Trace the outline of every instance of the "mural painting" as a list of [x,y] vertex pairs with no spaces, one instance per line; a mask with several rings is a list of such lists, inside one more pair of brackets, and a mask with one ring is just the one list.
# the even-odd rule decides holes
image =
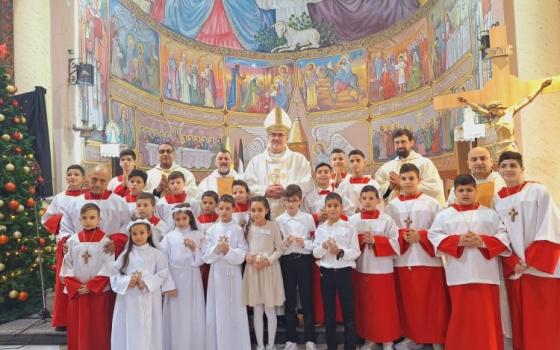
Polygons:
[[414,150],[423,156],[431,157],[445,154],[454,150],[454,142],[453,137],[456,124],[456,115],[452,115],[449,111],[435,113],[431,105],[429,105],[420,109],[391,117],[377,119],[372,122],[373,134],[372,142],[373,144],[373,158],[376,163],[381,163],[396,157],[392,136],[393,131],[399,128],[407,128],[413,132],[415,140]]
[[162,38],[162,47],[161,52],[162,62],[163,96],[166,98],[192,105],[220,109],[224,107],[224,95],[223,62],[220,56],[205,52],[194,50],[188,47],[179,45],[176,42],[166,38]]
[[427,19],[422,19],[390,39],[377,44],[369,50],[369,95],[371,101],[378,101],[387,99],[410,92],[423,86],[430,81],[428,31]]
[[152,29],[134,15],[125,7],[116,0],[111,0],[111,6],[110,29],[111,63],[110,67],[112,75],[129,83],[136,87],[154,95],[160,96],[160,71],[159,40],[158,33]]
[[226,96],[227,100],[226,105],[229,111],[256,113],[267,113],[277,105],[287,111],[294,86],[294,62],[289,60],[280,61],[258,60],[230,57],[226,57],[225,62],[225,80]]
[[107,143],[114,143],[125,144],[131,149],[135,148],[135,141],[136,137],[135,132],[135,109],[131,106],[125,104],[118,101],[112,100],[111,103],[111,119],[108,123],[105,130],[106,138]]
[[337,55],[315,58],[297,60],[298,74],[298,85],[304,100],[307,111],[312,112],[351,107],[358,105],[365,105],[367,101],[366,78],[366,63],[365,50],[360,49],[350,52]]
[[223,127],[214,127],[190,123],[160,116],[147,114],[142,111],[137,111],[138,129],[138,147],[142,165],[152,167],[159,163],[158,147],[161,142],[170,143],[175,146],[176,156],[176,161],[183,166],[190,169],[203,170],[208,170],[214,168],[214,160],[217,153],[224,145],[225,136]]

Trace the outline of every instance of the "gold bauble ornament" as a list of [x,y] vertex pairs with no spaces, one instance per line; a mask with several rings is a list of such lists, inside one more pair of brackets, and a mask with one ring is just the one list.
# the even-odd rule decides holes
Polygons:
[[10,94],[15,94],[17,91],[18,90],[16,86],[12,85],[8,85],[6,88],[6,91]]
[[7,165],[6,163],[5,170],[11,172],[15,170],[15,165],[11,163],[8,163]]
[[5,120],[5,116],[4,115],[0,113],[0,122],[6,121]]
[[22,116],[21,117],[21,123],[24,124],[25,124],[27,120],[26,121],[26,117]]
[[8,229],[7,228],[5,225],[0,225],[0,233],[4,232]]
[[34,159],[34,155],[32,154],[28,154],[27,157],[28,160],[33,160]]
[[16,216],[12,214],[12,215],[9,216],[10,221],[14,221],[18,218]]
[[24,206],[20,204],[16,210],[19,214],[20,213],[24,211],[25,209],[25,207]]
[[0,278],[0,282],[2,283],[6,283],[8,280],[7,276],[1,276]]
[[8,295],[10,297],[8,298],[15,299],[18,297],[18,292],[17,290],[14,290],[10,291]]
[[[37,257],[35,260],[37,264],[39,264],[43,262],[43,258],[41,257]],[[33,266],[36,267],[36,266],[37,265]]]
[[8,73],[4,73],[4,76],[6,80],[11,81],[12,79],[11,75]]
[[0,272],[5,270],[5,264],[1,263],[0,264]]
[[24,173],[27,174],[29,174],[31,169],[27,166],[25,166],[22,168]]
[[0,138],[3,140],[1,141],[8,142],[11,140],[11,136],[7,134],[3,134]]
[[20,231],[16,231],[13,233],[13,237],[16,239],[20,239],[22,237],[22,233]]
[[0,208],[4,206],[4,201],[0,199]]
[[0,213],[0,220],[3,220],[5,217],[6,216],[2,213]]

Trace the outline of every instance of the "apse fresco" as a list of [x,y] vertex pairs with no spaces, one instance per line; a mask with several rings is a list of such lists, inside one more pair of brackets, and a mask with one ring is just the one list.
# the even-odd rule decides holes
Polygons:
[[[381,31],[398,22],[405,20],[426,4],[428,0],[387,0],[381,1],[299,0],[206,0],[192,1],[170,0],[132,0],[140,10],[150,15],[153,19],[182,36],[215,46],[252,51],[270,52],[279,47],[288,44],[292,48],[286,51],[302,50],[302,48],[311,44],[309,48],[324,47],[337,44],[341,41],[356,40]],[[292,39],[296,36],[309,39],[309,44]]]
[[436,78],[442,75],[445,71],[449,69],[463,56],[471,49],[471,41],[469,29],[469,0],[440,0],[435,3],[430,15],[431,23],[434,33],[432,48],[432,69]]
[[421,87],[430,81],[430,65],[427,20],[423,19],[404,30],[392,38],[377,44],[369,50],[369,86],[370,100],[378,101],[387,99],[405,94]]
[[108,123],[105,129],[107,143],[117,143],[126,145],[132,149],[136,146],[135,138],[136,140],[135,129],[136,129],[135,122],[135,111],[133,107],[118,101],[112,100],[111,103],[111,119]]
[[224,94],[223,63],[221,56],[216,55],[206,52],[191,49],[166,38],[162,38],[162,46],[161,50],[162,66],[163,94],[165,98],[196,106],[220,109],[224,107]]
[[153,167],[159,163],[159,157],[158,148],[161,143],[170,143],[175,147],[176,161],[183,166],[190,169],[201,170],[208,170],[213,168],[215,157],[218,152],[223,146],[225,138],[223,128],[203,125],[181,121],[176,119],[166,118],[156,115],[151,115],[145,112],[139,111],[137,116],[138,124],[138,138],[139,142],[138,146],[142,165]]
[[226,104],[228,110],[235,112],[258,113],[266,113],[278,106],[288,111],[289,104],[294,86],[293,75],[294,77],[294,62],[290,60],[280,61],[258,60],[230,57],[226,57],[225,62],[225,74]]
[[160,95],[160,73],[159,42],[158,33],[135,16],[125,7],[115,0],[112,0],[110,5],[110,34],[111,60],[110,67],[112,75],[129,83],[136,87],[154,95]]
[[456,117],[449,112],[440,112],[436,113],[430,105],[420,109],[395,116],[376,120],[372,122],[373,135],[372,139],[373,147],[373,158],[375,162],[384,162],[394,158],[396,155],[394,147],[392,135],[393,131],[399,128],[406,128],[412,131],[415,141],[414,150],[423,156],[429,157],[442,155],[453,151],[454,147],[454,142],[453,137],[456,124]]
[[80,107],[79,120],[87,120],[90,126],[94,125],[98,131],[102,131],[108,120],[108,104],[107,97],[109,72],[108,68],[110,55],[109,46],[109,31],[106,22],[109,12],[107,0],[80,0],[79,5],[79,17],[80,23],[79,48],[80,52],[76,54],[86,63],[92,64],[94,68],[94,85],[82,84],[78,85],[78,92]]
[[367,102],[367,94],[366,83],[367,79],[366,66],[366,55],[365,50],[360,49],[347,53],[324,57],[305,59],[297,61],[298,73],[298,85],[306,106],[307,111],[313,112],[352,107],[358,105],[365,105]]

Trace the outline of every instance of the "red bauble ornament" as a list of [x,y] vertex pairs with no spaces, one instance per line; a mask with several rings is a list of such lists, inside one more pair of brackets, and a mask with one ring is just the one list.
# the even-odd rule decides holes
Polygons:
[[42,238],[38,238],[38,244],[42,247],[44,247],[46,244],[46,239]]
[[56,272],[56,264],[52,264],[50,267],[50,269],[52,272]]
[[39,176],[37,180],[41,185],[45,183],[45,178],[43,176]]
[[34,207],[35,203],[34,199],[32,198],[28,198],[26,201],[26,207],[30,208],[33,207]]
[[30,186],[28,191],[30,191],[28,192],[32,195],[35,194],[36,190],[34,186]]
[[14,199],[13,199],[8,202],[8,207],[13,210],[14,210],[18,209],[19,205],[20,205],[18,201]]
[[24,302],[28,299],[29,295],[28,293],[24,291],[20,291],[18,294],[18,301],[23,302]]
[[4,245],[9,242],[9,237],[7,235],[3,234],[1,235],[0,236],[0,245]]
[[8,182],[4,185],[4,189],[8,192],[14,192],[16,190],[16,186],[12,181]]
[[23,253],[27,252],[29,250],[28,246],[24,245],[23,244],[20,248],[20,251]]
[[21,147],[17,146],[14,148],[14,152],[18,155],[21,155],[23,151]]
[[4,102],[3,98],[0,98],[0,106],[1,108],[4,104]]
[[21,122],[21,118],[17,116],[13,118],[13,122],[16,124],[22,123]]
[[19,141],[23,139],[23,134],[21,132],[17,131],[16,131],[12,133],[12,138],[17,141]]
[[15,99],[13,99],[11,103],[13,107],[18,108],[19,106],[19,104],[17,100]]

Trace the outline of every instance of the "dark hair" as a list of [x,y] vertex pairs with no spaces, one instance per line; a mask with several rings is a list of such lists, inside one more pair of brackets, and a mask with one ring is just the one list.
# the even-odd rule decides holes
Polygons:
[[145,184],[146,184],[148,176],[146,172],[142,170],[138,169],[133,169],[130,173],[128,177],[128,179],[132,179],[133,177],[137,177],[141,178],[144,183]]
[[225,195],[220,196],[218,203],[224,202],[229,203],[234,207],[235,207],[235,202],[234,197],[228,194],[223,194]]
[[170,143],[166,142],[163,142],[159,144],[158,149],[163,145],[166,145],[171,146],[173,152],[175,150],[174,145]]
[[73,169],[76,170],[80,171],[81,175],[84,176],[85,176],[85,170],[81,165],[77,164],[72,164],[67,168],[66,173],[68,173],[68,171]]
[[142,225],[146,226],[149,235],[147,241],[149,245],[155,248],[154,242],[153,242],[151,226],[144,222],[140,222],[132,225],[129,230],[128,235],[128,239],[127,243],[126,248],[123,254],[123,259],[121,268],[119,270],[120,275],[125,275],[129,262],[129,256],[131,251],[134,244],[132,240],[132,235],[130,232],[132,228],[138,225]]
[[169,181],[177,179],[182,179],[184,183],[186,180],[184,174],[180,171],[173,171],[169,174],[168,178],[168,182]]
[[[196,223],[196,219],[192,211],[191,205],[188,203],[184,203],[176,205],[171,209],[178,208],[188,208],[189,210],[185,212],[188,215],[189,219],[189,225],[192,230],[197,230],[198,228]],[[173,212],[172,217],[174,220],[175,214]]]
[[303,197],[303,195],[301,187],[295,184],[290,184],[285,188],[283,197],[288,198],[295,196],[296,196],[300,199],[304,198]]
[[410,141],[414,140],[414,138],[413,134],[409,129],[403,128],[399,128],[394,131],[392,136],[393,140],[404,135],[405,137],[406,135],[409,140]]
[[136,201],[141,200],[149,200],[153,207],[157,206],[156,205],[156,200],[153,194],[146,192],[142,192],[137,196]]
[[320,163],[315,166],[315,172],[317,172],[319,168],[324,167],[324,166],[328,167],[331,172],[333,169],[331,165],[327,163],[323,162]]
[[339,153],[345,154],[344,150],[343,150],[339,148],[335,148],[331,150],[330,155],[336,154]]
[[99,217],[100,215],[100,210],[99,206],[94,203],[87,203],[83,205],[80,210],[80,215],[82,215],[86,213],[86,212],[90,210],[95,210],[97,213]]
[[373,186],[371,185],[367,185],[363,187],[360,193],[360,195],[367,192],[371,192],[375,193],[376,196],[379,200],[379,193],[377,189]]
[[[271,211],[269,203],[265,196],[257,196],[253,197],[249,200],[249,206],[251,207],[253,203],[258,202],[262,204],[268,212],[265,214],[265,218],[268,222],[269,221],[271,220]],[[251,217],[249,214],[249,219],[247,223],[244,228],[245,239],[246,238],[247,238],[250,228],[252,221]]]
[[476,189],[476,181],[474,177],[470,174],[459,174],[454,180],[454,185],[455,189],[459,186],[474,186]]
[[352,150],[349,154],[348,157],[351,157],[353,155],[358,155],[365,159],[365,155],[364,154],[361,150],[357,149]]
[[136,153],[131,149],[125,149],[121,151],[119,155],[119,159],[120,159],[125,156],[130,156],[134,159],[132,160],[136,160]]
[[417,166],[411,163],[407,163],[402,165],[400,171],[399,170],[399,175],[401,175],[408,172],[413,172],[417,175],[418,179],[420,177],[419,172],[419,170]]
[[247,193],[250,194],[251,192],[248,185],[245,181],[241,180],[234,180],[232,183],[232,189],[236,186],[240,186],[244,187]]
[[210,191],[206,191],[202,194],[201,199],[202,200],[206,197],[211,197],[217,204],[219,200],[219,195],[215,191],[209,190]]
[[521,166],[519,167],[523,167],[523,161],[522,154],[518,152],[511,151],[507,151],[502,153],[499,157],[498,165],[502,163],[503,161],[508,160],[514,160]]
[[327,195],[325,198],[325,203],[330,200],[335,200],[339,202],[342,206],[342,198],[339,194],[335,192],[332,192],[328,194]]

